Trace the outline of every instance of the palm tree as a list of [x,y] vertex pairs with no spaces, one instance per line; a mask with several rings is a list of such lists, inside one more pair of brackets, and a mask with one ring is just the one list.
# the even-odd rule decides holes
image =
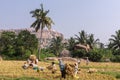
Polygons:
[[50,48],[52,51],[56,56],[60,56],[60,53],[64,47],[63,43],[62,42],[62,37],[56,37],[52,39],[50,46]]
[[83,29],[80,33],[79,31],[79,35],[74,35],[77,37],[75,39],[77,40],[77,44],[76,47],[80,47],[86,50],[87,48],[87,53],[89,49],[93,49],[94,48],[96,43],[98,43],[99,39],[94,39],[94,35],[92,34],[87,34]]
[[116,49],[116,51],[120,51],[120,30],[118,30],[117,32],[116,30],[116,35],[111,35],[112,38],[109,39],[110,42],[108,46],[111,50],[112,48],[114,52]]
[[46,15],[49,13],[49,10],[45,11],[47,10],[44,10],[43,6],[41,3],[41,8],[39,9],[34,9],[36,10],[29,12],[33,15],[31,16],[36,18],[36,20],[32,23],[31,27],[35,28],[36,33],[39,29],[41,31],[40,36],[40,40],[39,44],[40,42],[38,54],[38,59],[40,59],[40,54],[42,42],[42,34],[43,30],[45,27],[49,29],[50,30],[51,29],[51,25],[54,24],[51,18]]
[[79,35],[74,35],[77,37],[75,38],[77,41],[77,43],[86,44],[87,42],[87,34],[83,29],[80,33],[79,31]]
[[68,50],[72,51],[73,49],[74,51],[74,47],[76,43],[74,38],[72,36],[68,41],[68,47],[67,45]]
[[88,36],[87,43],[90,47],[92,50],[95,46],[99,41],[99,39],[95,39],[93,34],[91,34]]

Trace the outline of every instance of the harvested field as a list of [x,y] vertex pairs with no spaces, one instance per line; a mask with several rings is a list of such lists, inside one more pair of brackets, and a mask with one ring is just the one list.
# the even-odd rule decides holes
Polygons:
[[[46,69],[43,71],[37,72],[37,70],[29,69],[23,69],[22,66],[23,65],[25,61],[1,61],[0,64],[0,79],[2,80],[6,80],[6,78],[12,79],[17,78],[28,77],[37,78],[39,80],[60,80],[60,73],[59,68],[57,62],[56,63],[58,71],[54,74],[52,74],[50,70]],[[76,80],[116,80],[115,76],[113,75],[114,76],[106,74],[102,74],[100,73],[104,72],[102,73],[110,71],[113,72],[113,71],[120,72],[120,64],[118,63],[98,63],[90,62],[90,64],[89,65],[85,65],[85,63],[84,62],[80,62],[82,63],[78,66],[80,66],[80,70],[78,75],[76,76],[79,76],[79,79]],[[38,65],[42,67],[46,67],[50,65],[52,63],[50,62],[39,62]],[[93,68],[97,70],[99,72],[88,73],[87,71],[91,68]],[[75,78],[69,77],[67,77],[67,80],[75,80]],[[71,62],[65,62],[68,63],[73,63]]]

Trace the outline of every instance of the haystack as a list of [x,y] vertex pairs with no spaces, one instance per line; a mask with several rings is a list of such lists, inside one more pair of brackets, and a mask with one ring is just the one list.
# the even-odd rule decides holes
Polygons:
[[88,68],[90,69],[86,72],[90,73],[94,73],[98,71],[97,69],[93,68]]
[[73,76],[74,72],[74,65],[72,64],[65,64],[65,70],[67,75]]
[[52,70],[53,69],[52,65],[50,65],[46,67],[48,70]]
[[55,68],[51,65],[47,67],[45,67],[49,70],[54,74],[55,72],[56,74],[57,69]]
[[35,55],[30,55],[29,59],[33,61],[35,61],[37,59]]
[[68,57],[62,57],[63,62],[64,61],[68,61],[75,62],[78,60],[76,58]]
[[44,59],[46,60],[53,61],[57,61],[59,60],[55,57],[48,57],[46,58]]

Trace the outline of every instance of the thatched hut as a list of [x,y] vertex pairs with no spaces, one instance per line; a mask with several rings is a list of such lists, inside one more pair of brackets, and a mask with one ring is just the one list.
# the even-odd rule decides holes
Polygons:
[[87,45],[80,44],[76,44],[75,47],[75,49],[84,49],[87,53],[90,49],[90,47],[87,43]]

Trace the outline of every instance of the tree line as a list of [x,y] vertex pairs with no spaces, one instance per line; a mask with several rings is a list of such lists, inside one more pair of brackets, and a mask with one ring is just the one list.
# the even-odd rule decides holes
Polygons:
[[37,53],[36,52],[36,50],[38,46],[38,40],[35,35],[30,33],[29,31],[25,30],[21,31],[20,33],[16,34],[15,32],[9,31],[4,31],[1,33],[0,40],[0,53],[5,59],[10,58],[8,59],[17,58],[21,59],[19,58],[24,59],[21,57],[27,57],[31,54]]
[[[120,62],[120,30],[116,31],[114,35],[111,35],[111,38],[109,38],[109,42],[108,45],[103,45],[105,44],[101,43],[99,39],[95,39],[93,34],[89,34],[87,33],[83,30],[82,29],[79,33],[78,31],[78,35],[75,35],[75,36],[68,39],[67,42],[63,42],[62,40],[63,39],[58,37],[53,39],[51,43],[51,47],[50,45],[51,50],[53,50],[53,53],[56,53],[56,56],[59,56],[61,52],[64,48],[70,51],[70,53],[71,57],[80,58],[90,57],[88,58],[92,61],[107,61]],[[89,49],[87,52],[86,50],[83,46],[83,48],[81,47],[76,49],[75,47],[77,44],[84,45],[89,45]]]
[[[71,37],[65,41],[66,40],[61,37],[55,37],[52,39],[51,40],[48,47],[44,48],[41,49],[41,54],[39,55],[37,54],[39,49],[38,44],[39,46],[38,40],[35,35],[30,33],[30,32],[26,30],[22,30],[21,32],[17,34],[14,32],[9,31],[5,31],[0,34],[0,55],[1,55],[6,59],[24,59],[28,58],[29,55],[34,54],[43,58],[51,56],[55,56],[60,57],[61,52],[65,49],[70,51],[70,56],[73,57],[77,58],[81,58],[90,57],[88,58],[92,61],[105,61],[109,59],[110,61],[114,61],[119,62],[120,60],[120,30],[116,31],[115,35],[111,35],[111,38],[109,38],[109,44],[104,47],[104,44],[99,41],[99,39],[95,39],[93,34],[88,34],[83,30],[77,34],[73,37]],[[78,44],[85,45],[89,45],[90,50],[88,51],[87,51],[83,48],[77,48],[76,50],[75,46]]]

